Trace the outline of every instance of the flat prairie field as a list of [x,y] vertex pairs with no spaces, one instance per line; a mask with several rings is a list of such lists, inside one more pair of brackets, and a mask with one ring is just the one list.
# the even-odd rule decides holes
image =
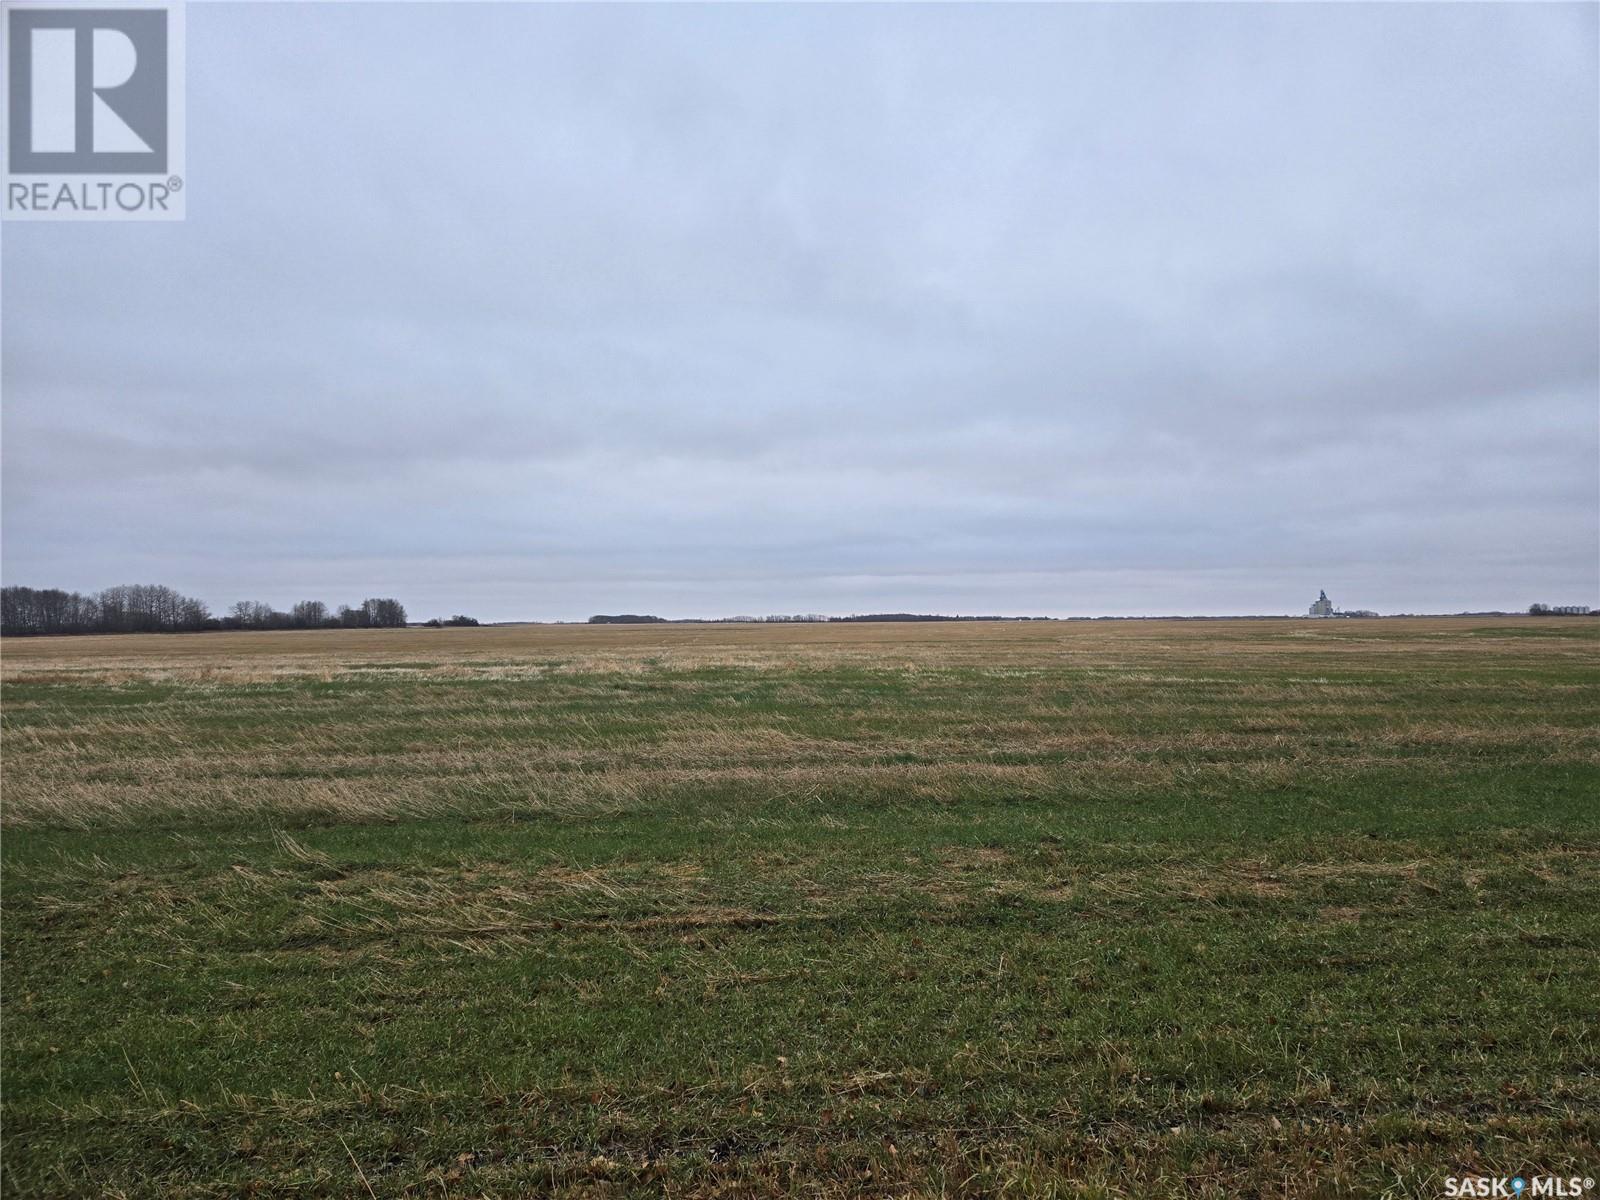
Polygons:
[[1448,1176],[1600,1176],[1600,625],[1582,618],[523,627],[9,640],[3,644],[3,1189],[5,1196],[1443,1196]]

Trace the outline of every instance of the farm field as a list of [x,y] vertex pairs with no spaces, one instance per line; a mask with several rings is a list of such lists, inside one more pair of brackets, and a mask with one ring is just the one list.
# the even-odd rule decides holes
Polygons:
[[1457,619],[488,628],[6,640],[3,673],[3,1192],[23,1196],[1442,1196],[1447,1175],[1600,1176],[1600,621]]

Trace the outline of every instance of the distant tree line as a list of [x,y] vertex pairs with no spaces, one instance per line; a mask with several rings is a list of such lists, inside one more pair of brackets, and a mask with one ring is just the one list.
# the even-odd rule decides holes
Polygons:
[[711,619],[703,623],[824,623],[833,619],[823,614],[810,613],[812,614],[770,614],[765,616],[737,615],[732,617]]
[[423,624],[427,627],[433,628],[454,627],[478,627],[480,623],[478,619],[460,614],[456,614],[447,619],[433,618]]
[[629,614],[617,614],[613,615],[594,615],[589,618],[588,623],[595,624],[634,624],[665,623],[665,618],[653,615]]
[[[18,586],[0,587],[0,634],[11,636],[201,631],[404,627],[407,621],[404,607],[393,598],[371,598],[356,606],[341,605],[332,615],[322,601],[301,601],[285,613],[264,602],[239,601],[222,617],[213,616],[204,602],[160,585],[124,585],[89,594]],[[469,618],[452,618],[452,623],[477,623]]]
[[340,605],[331,615],[323,601],[311,600],[298,602],[287,612],[275,610],[272,605],[263,602],[241,601],[234,604],[227,615],[219,620],[217,628],[239,630],[267,630],[333,628],[398,628],[407,625],[406,611],[400,602],[391,598],[369,598],[358,606]]
[[203,630],[215,622],[204,603],[160,585],[124,585],[88,595],[56,589],[39,589],[17,586],[0,587],[0,634],[17,635],[158,632],[182,632]]
[[829,618],[834,622],[923,622],[946,621],[997,621],[1007,619],[1000,616],[974,616],[902,613],[892,613],[855,614],[850,616]]

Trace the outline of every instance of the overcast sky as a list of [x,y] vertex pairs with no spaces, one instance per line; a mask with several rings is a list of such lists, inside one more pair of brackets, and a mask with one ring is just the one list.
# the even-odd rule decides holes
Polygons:
[[1303,612],[1320,587],[1344,607],[1434,611],[1600,601],[1600,258],[1596,7],[1590,5],[649,7],[189,5],[186,223],[8,224],[3,243],[4,581],[82,589],[161,581],[213,603],[398,596],[416,619],[462,611],[488,619],[897,609],[1055,614]]

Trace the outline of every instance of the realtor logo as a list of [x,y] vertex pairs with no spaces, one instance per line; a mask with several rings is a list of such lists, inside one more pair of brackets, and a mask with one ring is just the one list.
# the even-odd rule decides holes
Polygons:
[[165,173],[167,168],[167,13],[163,10],[11,10],[9,52],[11,173]]
[[116,7],[78,5],[7,3],[4,15],[6,81],[6,217],[30,219],[170,219],[182,217],[182,6]]

